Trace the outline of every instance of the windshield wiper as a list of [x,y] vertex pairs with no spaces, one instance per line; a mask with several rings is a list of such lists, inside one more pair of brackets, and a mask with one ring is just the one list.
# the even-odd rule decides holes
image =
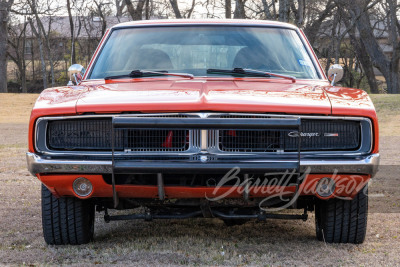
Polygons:
[[164,75],[167,76],[173,76],[186,78],[193,79],[195,75],[184,73],[169,73],[166,71],[151,71],[133,70],[131,73],[127,74],[113,76],[109,76],[104,78],[106,80],[119,79],[128,78],[132,78],[147,77]]
[[260,77],[270,77],[272,76],[291,80],[293,84],[294,83],[296,82],[296,78],[293,76],[284,75],[258,70],[243,68],[235,68],[230,70],[222,69],[207,69],[207,73],[212,74],[229,74],[236,75],[234,74],[243,75],[250,75]]

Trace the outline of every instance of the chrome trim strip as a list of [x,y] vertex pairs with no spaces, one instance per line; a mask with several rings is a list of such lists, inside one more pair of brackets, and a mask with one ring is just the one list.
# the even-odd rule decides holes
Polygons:
[[378,170],[380,159],[380,154],[372,154],[361,159],[341,160],[326,160],[322,159],[318,160],[301,160],[300,165],[300,172],[306,172],[308,168],[311,173],[331,173],[337,171],[337,173],[347,173],[370,174],[372,179],[374,177]]
[[[48,159],[29,152],[26,154],[28,166],[28,170],[34,175],[40,173],[65,173],[108,174],[112,172],[112,164],[110,160],[106,161],[84,160],[64,160]],[[349,159],[302,159],[300,165],[300,172],[308,171],[311,173],[329,173],[369,174],[373,177],[378,170],[380,154],[372,154],[367,156]],[[275,162],[280,162],[279,159],[273,160],[242,160],[237,162],[238,164],[243,163],[259,163],[259,164]],[[182,161],[183,166],[186,161]],[[287,162],[293,162],[288,160]]]
[[41,173],[94,173],[98,174],[103,173],[112,173],[112,165],[111,160],[107,161],[69,160],[56,160],[46,159],[37,155],[33,153],[28,152],[26,155],[27,159],[28,169],[32,175],[36,176],[36,174]]

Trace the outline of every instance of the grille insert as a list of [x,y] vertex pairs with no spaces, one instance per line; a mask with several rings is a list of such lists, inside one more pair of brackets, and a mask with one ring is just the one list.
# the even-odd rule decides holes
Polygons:
[[[63,120],[49,120],[47,125],[46,140],[48,149],[56,151],[111,151],[112,142],[112,120],[108,118],[69,119]],[[292,130],[282,129],[272,129],[260,130],[242,129],[220,130],[207,130],[206,144],[210,150],[216,152],[244,153],[253,152],[292,152],[298,150],[298,133]],[[116,128],[115,132],[114,151],[137,152],[195,152],[200,149],[203,131],[186,129],[146,129]],[[314,119],[301,119],[301,151],[354,151],[360,148],[361,142],[361,123],[357,121],[346,120]],[[269,118],[257,117],[262,120]],[[162,117],[169,117],[167,114]],[[255,117],[249,115],[245,117]],[[224,118],[233,116],[229,115]]]
[[124,137],[124,150],[137,151],[186,151],[189,147],[189,130],[152,130],[154,129],[146,130],[142,130],[122,129],[115,132]]
[[[344,151],[355,150],[359,148],[361,139],[361,131],[359,122],[343,120],[309,120],[303,119],[301,125],[301,151],[322,151],[327,150]],[[219,130],[219,150],[226,152],[266,152],[289,151],[296,151],[298,148],[298,132],[294,131],[269,129],[267,130]]]
[[[87,119],[85,120],[71,120],[49,121],[48,126],[47,142],[50,149],[59,150],[96,150],[98,151],[111,149],[111,128],[112,130],[111,120]],[[122,145],[116,142],[116,147],[120,147]],[[116,136],[116,140],[121,139]]]
[[[48,125],[48,138],[47,142],[50,149],[56,150],[105,151],[110,151],[112,147],[112,124],[111,119],[88,119],[86,120],[70,120],[50,121]],[[115,131],[115,139],[114,146],[116,151],[186,151],[189,147],[189,130],[171,130],[149,129],[142,130],[132,129],[119,129]]]
[[219,130],[219,150],[227,152],[275,152],[279,150],[283,150],[285,147],[285,134],[287,135],[289,131],[281,130]]

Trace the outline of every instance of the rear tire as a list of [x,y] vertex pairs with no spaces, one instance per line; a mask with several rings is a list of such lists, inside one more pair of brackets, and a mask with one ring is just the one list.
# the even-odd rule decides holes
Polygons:
[[93,239],[94,231],[94,223],[95,213],[94,205],[88,200],[82,200],[77,198],[69,197],[56,198],[52,194],[42,183],[42,223],[45,242],[50,245],[76,245],[88,243]]
[[332,199],[324,200],[317,199],[315,206],[315,219],[317,239],[329,243],[350,243],[359,244],[364,242],[366,234],[368,206],[368,198],[367,194],[368,190],[368,184],[351,200]]

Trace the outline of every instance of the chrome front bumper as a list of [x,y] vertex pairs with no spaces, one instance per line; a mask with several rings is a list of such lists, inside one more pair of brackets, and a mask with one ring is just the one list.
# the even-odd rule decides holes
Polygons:
[[[145,172],[151,173],[164,172],[170,172],[174,173],[185,172],[193,173],[194,172],[226,172],[233,168],[238,167],[242,170],[248,172],[258,172],[279,171],[285,168],[290,169],[294,162],[288,161],[266,161],[231,163],[223,163],[215,162],[201,163],[179,162],[175,161],[167,162],[161,162],[144,161],[140,162],[125,162],[125,165],[121,166],[124,170],[132,173]],[[34,175],[39,174],[55,173],[64,174],[76,173],[89,174],[108,174],[112,173],[112,161],[78,160],[69,160],[47,159],[33,153],[27,152],[27,162],[29,171]],[[366,156],[358,156],[354,158],[347,159],[300,159],[300,173],[320,173],[370,174],[372,178],[377,172],[380,158],[379,154],[373,154]],[[282,166],[276,169],[275,165]]]

